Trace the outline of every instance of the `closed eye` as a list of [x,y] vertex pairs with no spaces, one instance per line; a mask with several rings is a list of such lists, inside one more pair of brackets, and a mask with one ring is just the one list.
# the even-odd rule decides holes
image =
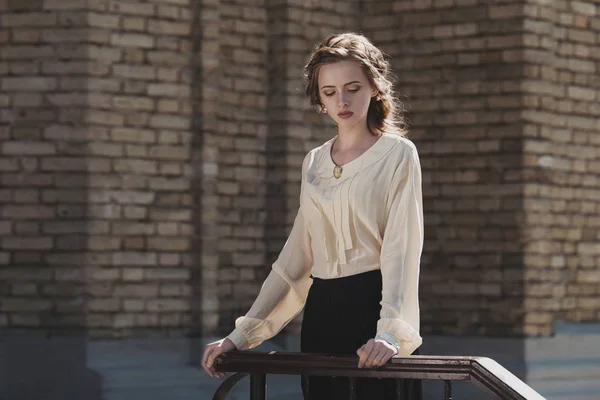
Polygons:
[[[361,88],[357,88],[353,89],[348,89],[349,92],[354,93],[358,92]],[[328,92],[323,94],[326,96],[329,97],[334,96],[335,92]]]

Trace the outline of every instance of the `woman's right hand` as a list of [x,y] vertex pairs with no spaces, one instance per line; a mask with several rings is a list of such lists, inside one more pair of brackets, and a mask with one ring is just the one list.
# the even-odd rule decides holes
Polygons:
[[215,361],[218,356],[229,351],[237,349],[235,345],[229,338],[226,338],[207,344],[202,358],[202,365],[204,369],[211,377],[216,378],[220,378],[224,376],[224,373],[219,373],[215,371]]

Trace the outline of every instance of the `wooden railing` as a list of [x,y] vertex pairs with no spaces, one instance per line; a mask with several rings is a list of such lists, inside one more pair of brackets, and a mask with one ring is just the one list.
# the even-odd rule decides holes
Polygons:
[[249,374],[251,379],[250,400],[266,400],[266,374],[326,376],[342,376],[350,378],[350,400],[355,398],[355,379],[359,377],[382,378],[409,378],[427,380],[444,380],[444,400],[452,400],[452,381],[468,381],[495,398],[506,400],[546,400],[541,395],[492,359],[480,357],[414,356],[403,358],[394,358],[382,367],[372,368],[357,368],[358,357],[349,356],[334,356],[293,353],[268,353],[252,351],[234,351],[221,355],[217,360],[216,371],[221,372],[232,372],[236,373],[224,381],[214,395],[213,400],[225,400],[229,392],[237,382]]

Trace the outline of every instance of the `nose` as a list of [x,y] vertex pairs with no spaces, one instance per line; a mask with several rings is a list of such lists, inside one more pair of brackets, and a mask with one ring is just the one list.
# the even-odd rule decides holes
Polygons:
[[343,93],[341,94],[340,95],[338,101],[338,106],[342,109],[348,106],[349,104],[348,100]]

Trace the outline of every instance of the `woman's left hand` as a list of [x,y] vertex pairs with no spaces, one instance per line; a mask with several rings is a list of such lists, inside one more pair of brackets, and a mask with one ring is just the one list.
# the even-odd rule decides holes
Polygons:
[[358,368],[381,366],[385,364],[388,360],[398,352],[396,348],[384,340],[376,339],[371,339],[356,352],[359,357]]

